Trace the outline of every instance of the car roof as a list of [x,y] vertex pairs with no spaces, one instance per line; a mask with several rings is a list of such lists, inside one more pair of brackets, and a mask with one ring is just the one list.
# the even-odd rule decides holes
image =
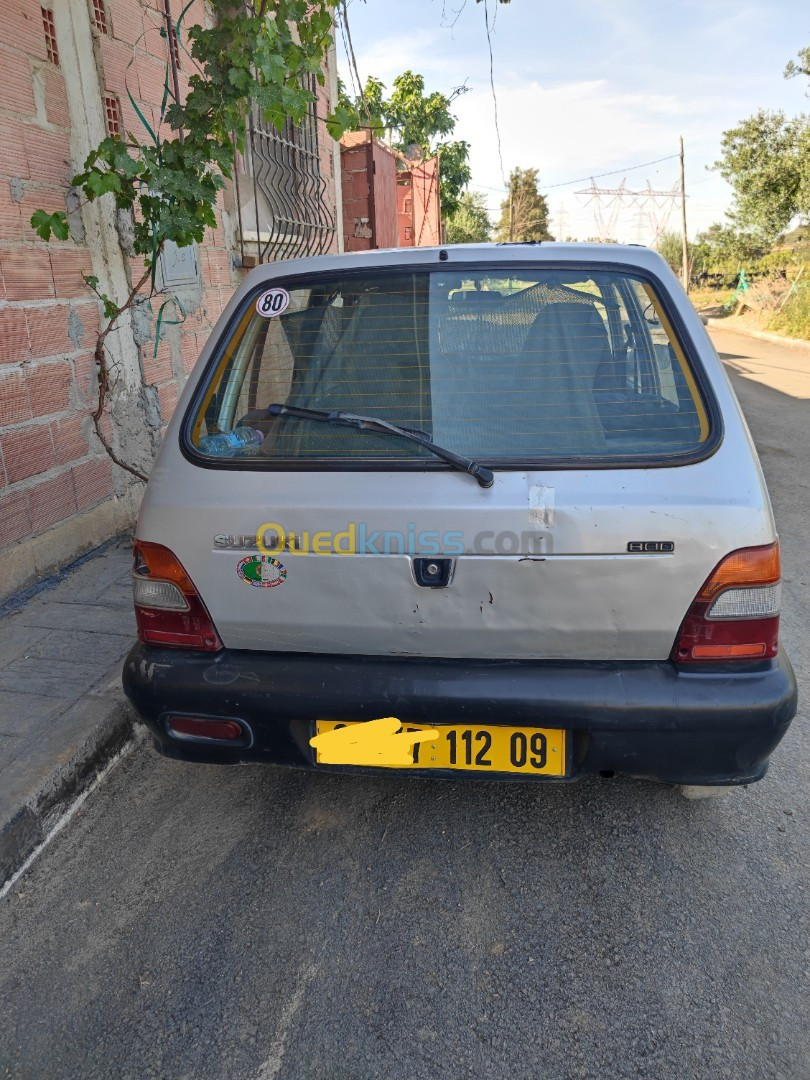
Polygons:
[[255,287],[263,281],[309,273],[340,272],[347,269],[422,266],[434,264],[448,268],[454,265],[482,262],[492,263],[570,264],[603,264],[607,267],[648,270],[657,274],[668,271],[667,264],[657,252],[641,245],[542,242],[538,243],[489,243],[379,249],[309,257],[262,264],[247,275],[242,287]]

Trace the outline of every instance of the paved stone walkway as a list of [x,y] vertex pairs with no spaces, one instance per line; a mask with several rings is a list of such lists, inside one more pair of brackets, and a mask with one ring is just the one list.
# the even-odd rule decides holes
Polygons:
[[125,741],[130,720],[120,681],[121,661],[136,637],[130,585],[131,539],[125,538],[81,561],[20,603],[6,604],[0,622],[0,884],[46,833],[50,823],[118,743]]

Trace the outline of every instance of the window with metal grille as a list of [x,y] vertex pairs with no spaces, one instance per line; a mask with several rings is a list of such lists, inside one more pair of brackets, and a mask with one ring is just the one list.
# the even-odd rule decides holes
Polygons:
[[[255,109],[250,119],[248,151],[243,161],[236,190],[243,259],[246,254],[256,254],[260,262],[322,253],[330,247],[335,231],[335,210],[327,198],[327,181],[321,170],[316,98],[311,104],[304,119],[298,124],[288,120],[280,132]],[[315,94],[318,83],[314,75],[302,79],[302,86]]]
[[49,8],[41,7],[41,11],[45,35],[48,60],[55,65],[59,65],[59,57],[53,12]]
[[93,23],[100,33],[109,34],[109,28],[107,15],[104,0],[91,0],[91,7]]
[[104,94],[104,101],[105,115],[108,133],[112,137],[121,136],[123,128],[123,120],[121,106],[120,102],[117,96],[109,94]]

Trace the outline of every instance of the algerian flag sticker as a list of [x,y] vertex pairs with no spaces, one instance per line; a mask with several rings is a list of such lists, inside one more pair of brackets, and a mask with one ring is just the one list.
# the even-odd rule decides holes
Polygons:
[[240,578],[245,582],[253,586],[263,588],[271,588],[282,584],[287,576],[287,571],[280,561],[268,555],[253,555],[242,559],[237,565],[237,571]]

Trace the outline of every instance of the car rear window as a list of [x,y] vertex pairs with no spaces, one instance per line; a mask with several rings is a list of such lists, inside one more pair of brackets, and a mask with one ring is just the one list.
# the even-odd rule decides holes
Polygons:
[[283,467],[283,463],[422,463],[428,459],[443,467],[424,447],[398,436],[273,412],[272,406],[357,414],[414,430],[452,452],[495,465],[576,462],[645,464],[695,455],[710,436],[708,413],[694,373],[652,285],[629,272],[585,270],[456,268],[392,273],[369,270],[275,282],[253,296],[227,332],[195,398],[186,431],[193,451],[207,458]]

